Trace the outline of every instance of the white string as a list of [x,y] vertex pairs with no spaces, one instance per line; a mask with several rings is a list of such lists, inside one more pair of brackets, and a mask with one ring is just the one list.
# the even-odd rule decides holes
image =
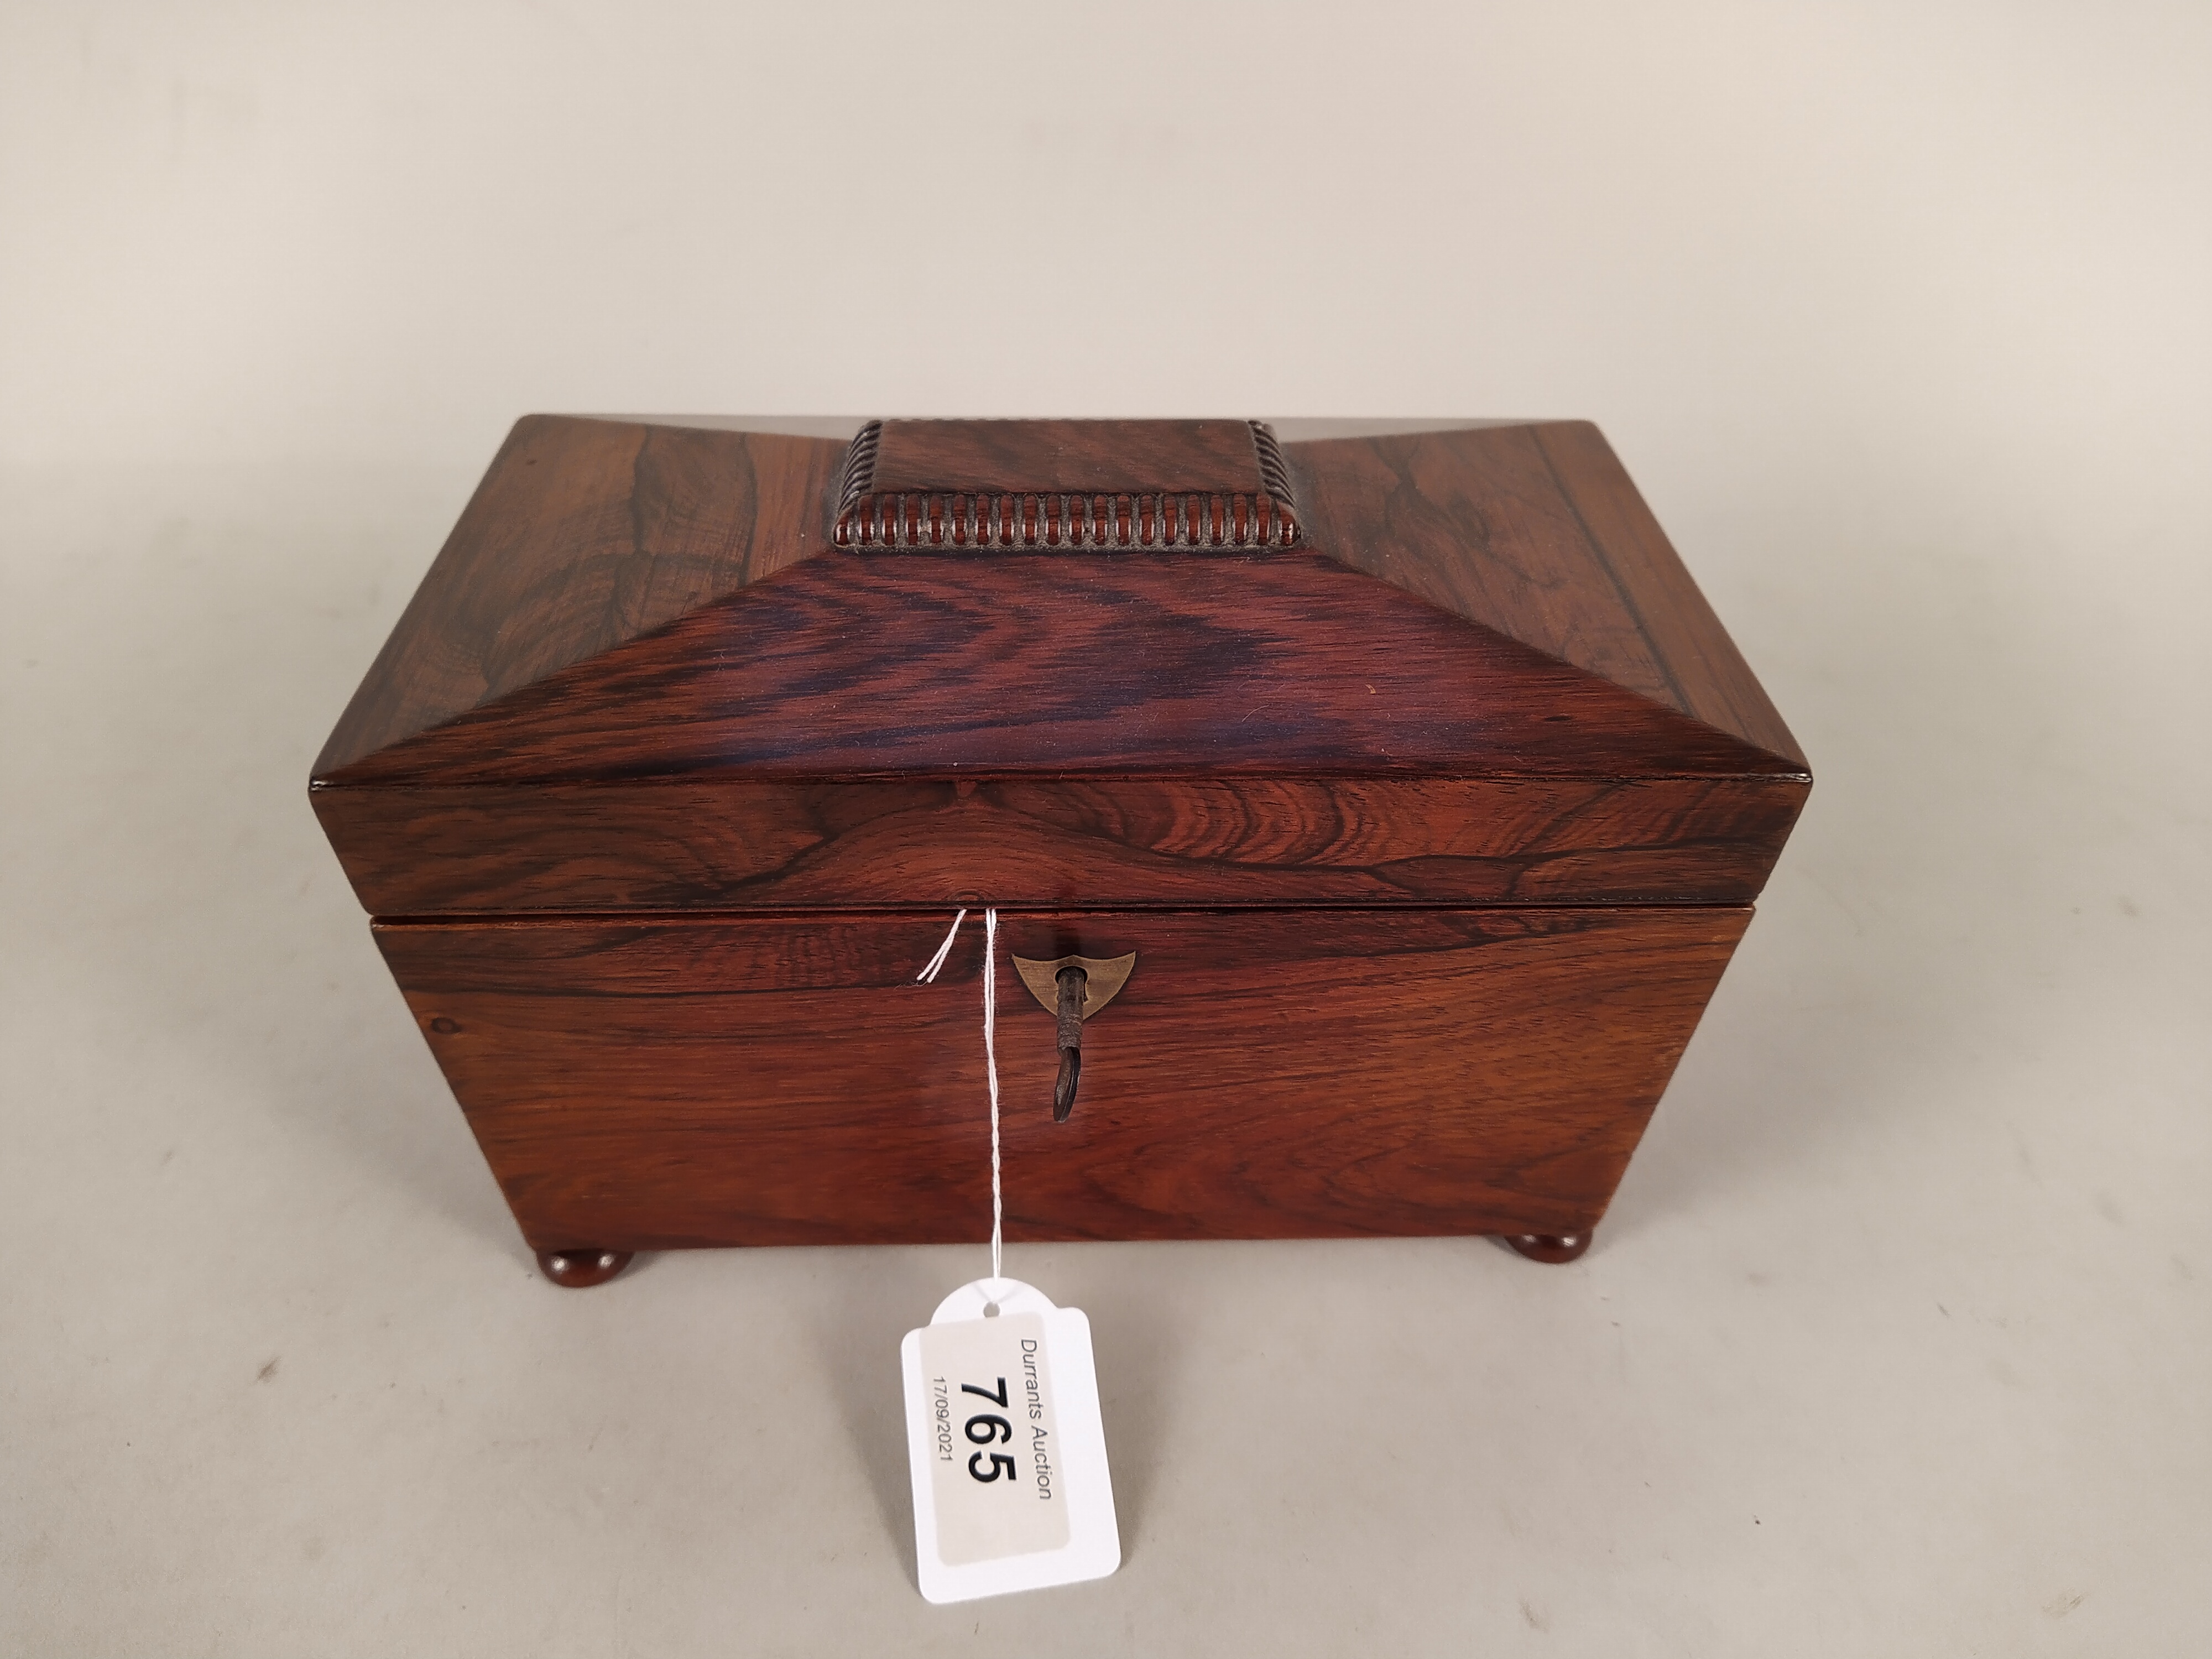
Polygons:
[[[983,1030],[990,1115],[993,1220],[991,1242],[992,1279],[1001,1279],[1003,1214],[1000,1164],[1000,1094],[995,1060],[995,945],[997,925],[995,908],[986,908],[986,950],[983,973]],[[951,948],[966,915],[964,907],[957,915],[951,927],[933,958],[917,977],[919,982],[933,983]]]
[[993,1219],[991,1245],[993,1280],[1001,1279],[1002,1232],[1002,1202],[1000,1170],[1000,1109],[999,1082],[995,1062],[995,939],[997,926],[995,908],[986,908],[986,951],[983,975],[983,1026],[990,1112]]
[[917,976],[917,982],[933,983],[948,956],[966,914],[964,908],[958,911],[951,927],[938,951],[925,968]]

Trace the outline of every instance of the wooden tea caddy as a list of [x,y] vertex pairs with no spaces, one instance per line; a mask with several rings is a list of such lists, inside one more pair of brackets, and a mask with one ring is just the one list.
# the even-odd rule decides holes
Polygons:
[[[1012,1241],[1497,1233],[1540,1261],[1585,1249],[1811,787],[1804,757],[1595,428],[1577,422],[1469,424],[1431,430],[1241,422],[653,422],[531,416],[517,424],[315,763],[310,799],[527,1241],[557,1283],[599,1283],[640,1250],[700,1246],[969,1241],[988,1225],[980,906],[997,906],[1006,1237]],[[1073,1033],[1085,1066],[1063,1121],[1054,1112]],[[917,982],[961,907],[972,911],[934,981]],[[1109,1002],[1089,976],[1134,955]]]

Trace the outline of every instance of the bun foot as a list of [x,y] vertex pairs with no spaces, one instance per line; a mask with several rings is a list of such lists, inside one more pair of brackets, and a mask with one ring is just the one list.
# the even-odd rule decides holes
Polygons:
[[632,1261],[634,1252],[586,1249],[537,1252],[537,1260],[544,1275],[556,1285],[567,1288],[587,1288],[604,1284],[620,1273]]
[[1501,1236],[1504,1243],[1523,1257],[1543,1263],[1557,1265],[1574,1261],[1586,1253],[1592,1240],[1592,1232],[1586,1231],[1566,1235],[1526,1234]]

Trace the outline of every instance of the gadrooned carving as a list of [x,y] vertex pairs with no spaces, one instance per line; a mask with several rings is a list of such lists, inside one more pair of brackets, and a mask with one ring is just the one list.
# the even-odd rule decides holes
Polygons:
[[837,546],[861,549],[1253,550],[1299,546],[1303,532],[1281,450],[1273,431],[1261,422],[1249,422],[1258,488],[1251,491],[1087,494],[1060,491],[963,491],[952,489],[878,493],[873,486],[884,422],[877,420],[860,429],[848,453],[839,491],[834,539]]

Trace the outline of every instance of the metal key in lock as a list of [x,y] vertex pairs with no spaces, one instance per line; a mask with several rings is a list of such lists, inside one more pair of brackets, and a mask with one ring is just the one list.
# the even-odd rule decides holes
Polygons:
[[1117,958],[1102,960],[1072,955],[1045,963],[1016,956],[1012,959],[1024,983],[1042,1006],[1055,1015],[1060,1066],[1054,1096],[1054,1121],[1066,1121],[1073,1108],[1080,1079],[1082,1023],[1095,1015],[1121,991],[1133,971],[1137,954],[1133,951]]

